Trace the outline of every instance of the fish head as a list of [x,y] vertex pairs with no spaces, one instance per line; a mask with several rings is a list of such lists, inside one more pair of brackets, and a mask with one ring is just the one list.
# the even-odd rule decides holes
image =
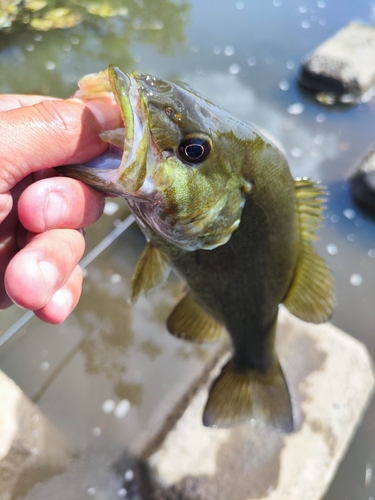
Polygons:
[[84,98],[107,94],[114,96],[121,110],[125,128],[102,133],[101,137],[112,145],[104,155],[84,164],[59,167],[60,172],[79,179],[107,193],[124,196],[141,225],[157,233],[169,241],[186,250],[211,249],[226,243],[239,224],[242,209],[252,187],[251,180],[243,173],[249,142],[260,138],[237,120],[198,94],[186,85],[162,80],[152,76],[136,73],[126,74],[117,67],[111,65],[105,72],[86,77],[80,83],[81,90],[76,95]]

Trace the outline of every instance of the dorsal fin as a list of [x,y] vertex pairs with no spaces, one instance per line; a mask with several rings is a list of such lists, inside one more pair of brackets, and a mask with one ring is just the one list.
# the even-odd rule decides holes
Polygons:
[[301,252],[292,283],[287,295],[283,302],[290,312],[304,321],[315,323],[321,323],[327,321],[331,315],[334,304],[334,287],[332,275],[325,262],[315,251],[311,243],[312,239],[317,239],[316,232],[320,225],[324,208],[324,201],[323,197],[326,193],[323,188],[307,179],[295,181],[296,198],[302,245]]
[[191,341],[202,343],[215,342],[220,338],[223,331],[223,326],[212,318],[210,314],[208,313],[188,294],[180,301],[172,312],[167,321],[167,327],[170,333],[176,337]]
[[166,255],[148,242],[138,262],[132,279],[131,288],[131,298],[132,302],[135,302],[143,289],[146,295],[164,283],[168,277],[170,270],[169,264]]

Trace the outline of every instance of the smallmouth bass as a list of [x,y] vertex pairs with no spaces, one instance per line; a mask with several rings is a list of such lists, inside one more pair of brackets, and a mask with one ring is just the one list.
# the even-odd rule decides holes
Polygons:
[[125,197],[147,240],[147,245],[138,263],[132,283],[132,300],[136,299],[142,291],[148,293],[165,281],[171,267],[186,281],[188,291],[169,316],[166,326],[173,335],[190,341],[203,342],[217,341],[225,327],[232,340],[233,356],[212,385],[203,416],[203,424],[215,427],[229,427],[252,418],[286,433],[293,430],[293,410],[287,384],[275,350],[275,336],[279,304],[283,303],[294,315],[308,322],[319,323],[328,320],[334,304],[333,281],[325,262],[316,253],[311,243],[322,218],[324,192],[320,186],[307,179],[293,180],[286,161],[278,149],[251,125],[240,121],[199,95],[185,84],[177,84],[134,72],[128,76],[115,66],[110,66],[106,71],[82,78],[77,96],[83,99],[106,95],[116,99],[124,119],[124,128],[101,133],[101,138],[111,144],[106,153],[85,164],[58,167],[61,173],[81,180],[105,192]]

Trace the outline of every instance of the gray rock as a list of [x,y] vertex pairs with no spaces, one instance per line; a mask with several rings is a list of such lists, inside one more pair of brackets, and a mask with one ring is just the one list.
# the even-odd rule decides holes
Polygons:
[[313,325],[305,323],[293,317],[283,308],[278,329],[278,351],[290,386],[296,412],[297,431],[290,435],[283,435],[262,425],[252,422],[230,429],[212,429],[201,426],[201,415],[206,400],[209,383],[199,391],[175,426],[169,433],[161,447],[147,460],[155,490],[153,498],[165,500],[318,500],[323,496],[339,464],[360,421],[374,388],[374,377],[372,363],[366,348],[359,342],[331,325]]
[[299,79],[301,84],[314,91],[322,93],[320,101],[324,102],[325,94],[334,94],[341,102],[354,102],[372,96],[375,79],[375,27],[364,24],[353,22],[339,31],[307,56],[303,62]]
[[355,170],[353,174],[350,177],[350,185],[352,194],[355,199],[365,210],[369,210],[373,214],[375,214],[375,147],[373,147]]

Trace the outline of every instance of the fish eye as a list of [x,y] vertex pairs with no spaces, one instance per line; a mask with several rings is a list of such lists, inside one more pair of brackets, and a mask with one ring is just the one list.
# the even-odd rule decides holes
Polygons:
[[181,142],[178,149],[178,154],[182,160],[193,164],[202,162],[211,152],[211,140],[207,137],[202,135],[186,136]]

